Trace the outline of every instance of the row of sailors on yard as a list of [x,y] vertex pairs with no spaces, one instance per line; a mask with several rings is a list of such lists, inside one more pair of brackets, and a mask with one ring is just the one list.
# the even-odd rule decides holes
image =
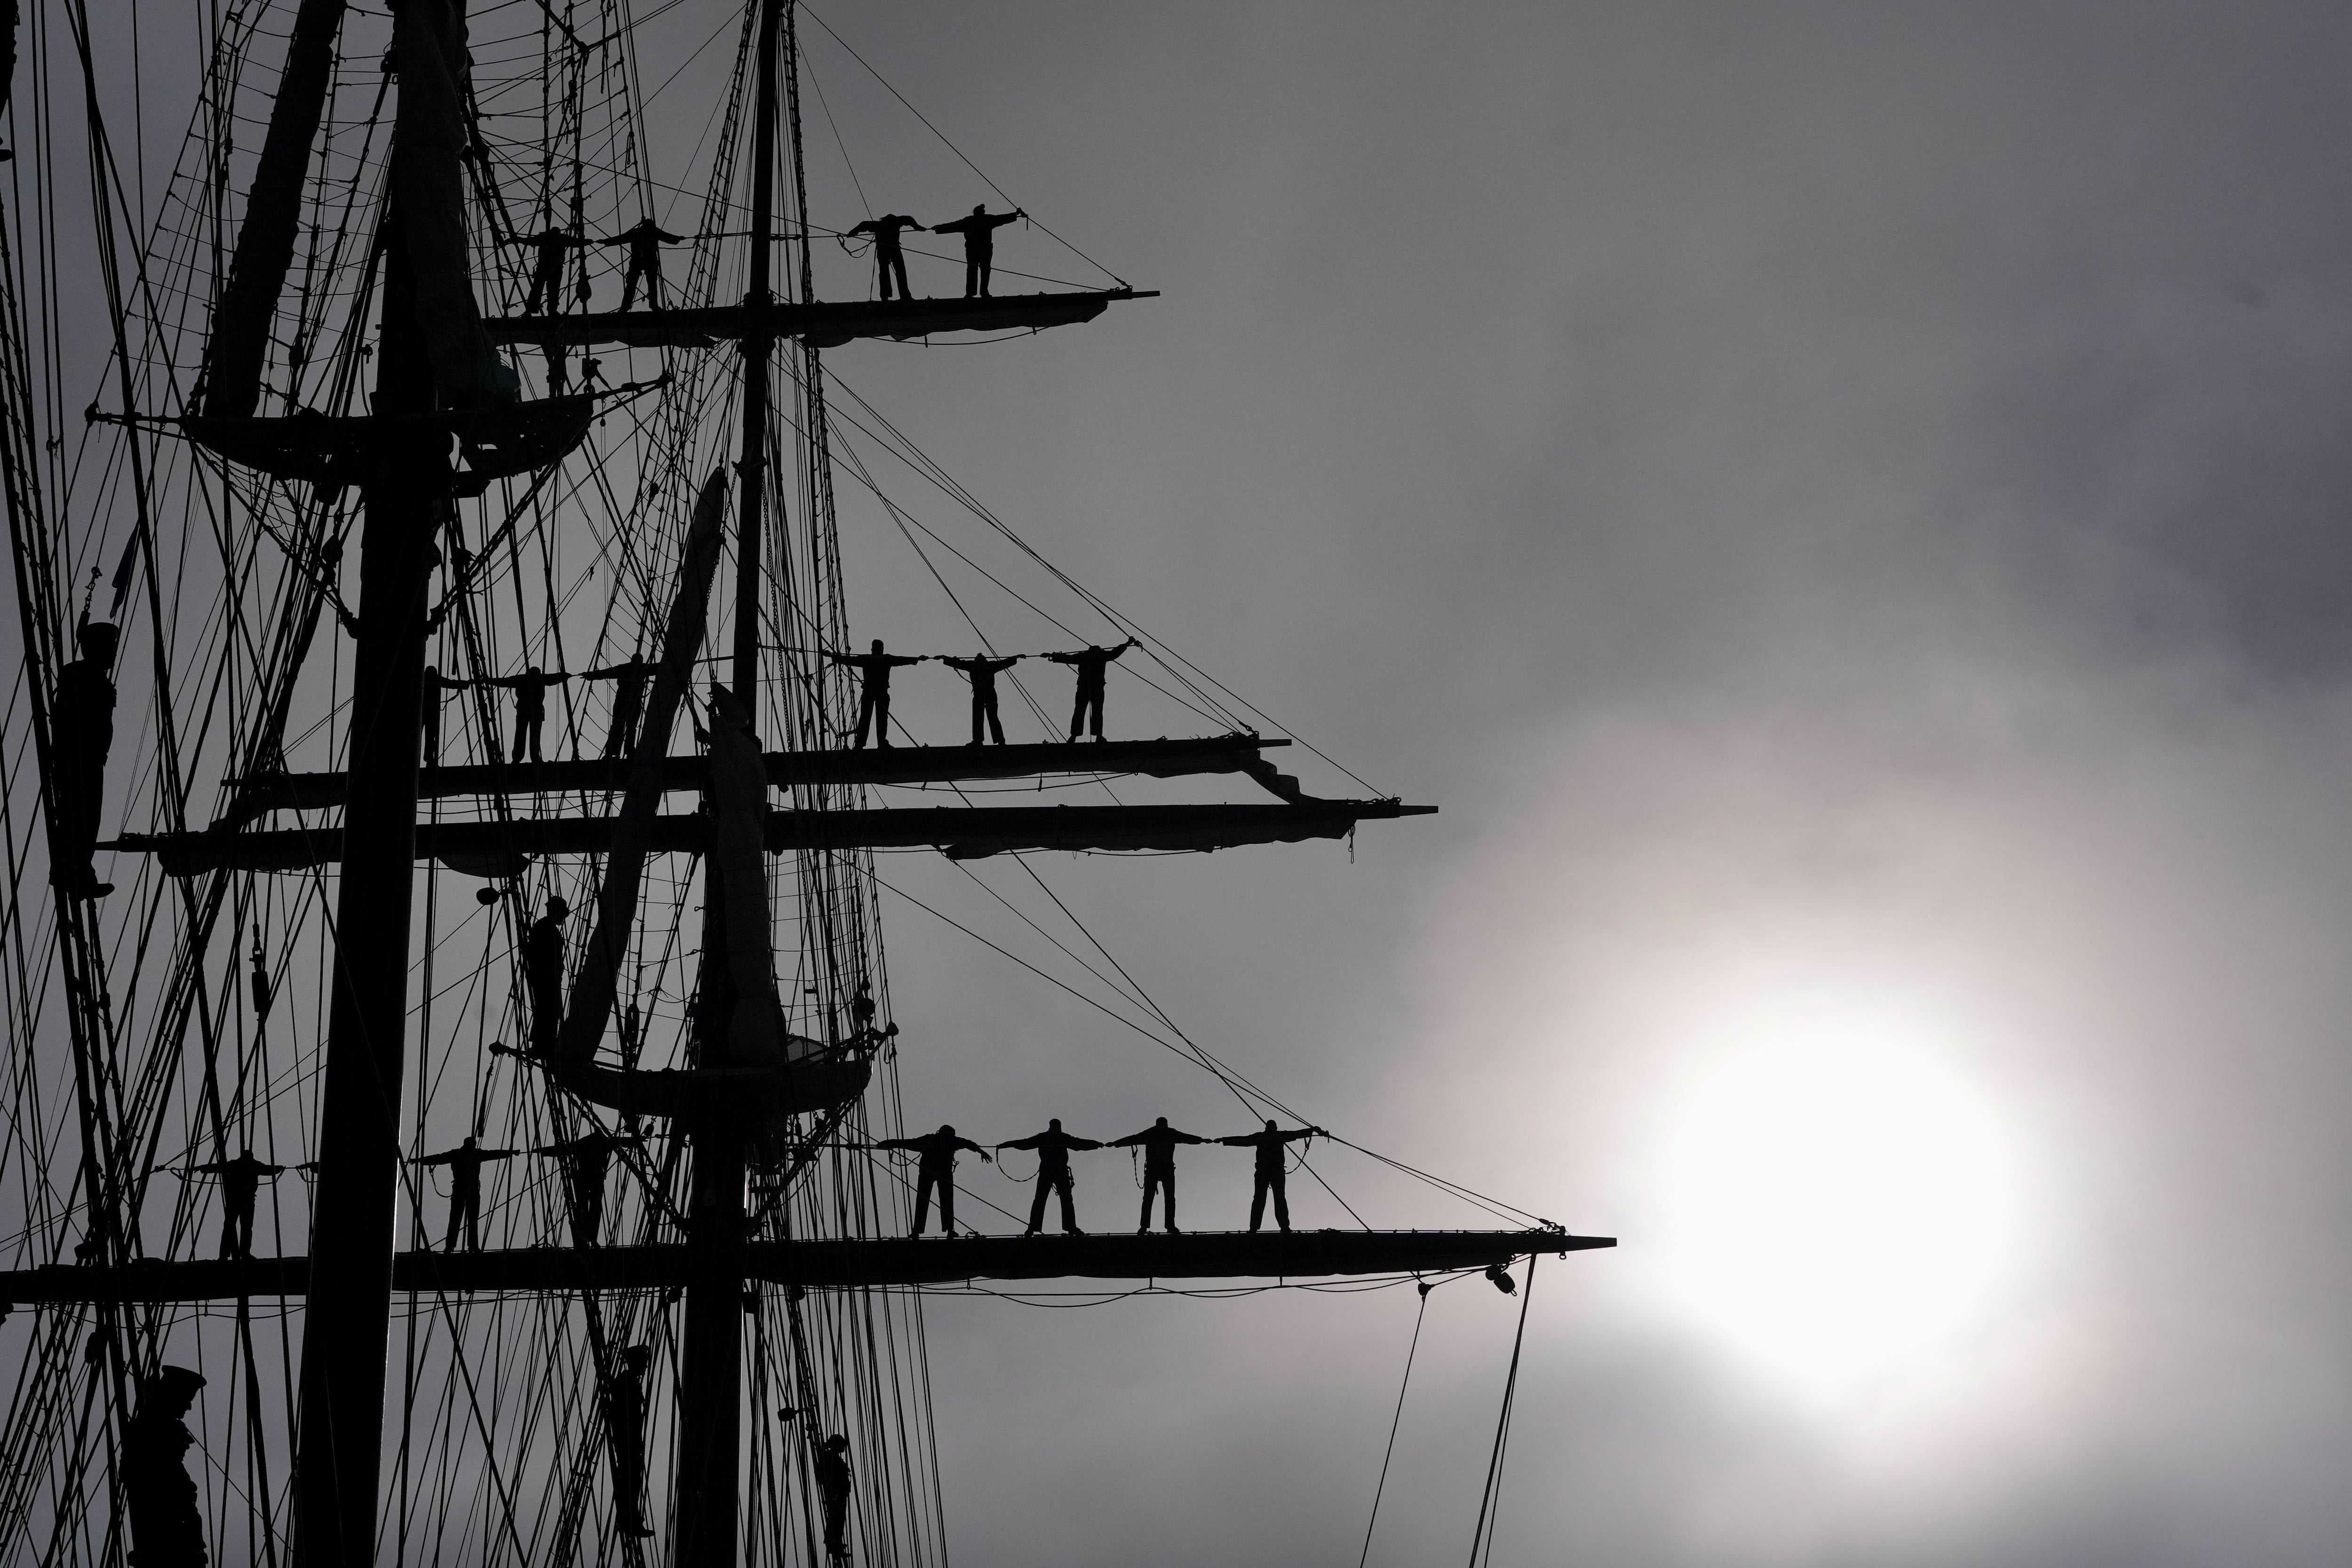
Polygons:
[[[520,675],[467,680],[446,677],[434,666],[425,670],[423,716],[424,756],[428,764],[438,760],[445,695],[467,689],[503,688],[515,693],[515,722],[509,759],[541,761],[547,691],[574,679],[614,681],[614,698],[602,756],[612,759],[632,748],[656,662],[638,656],[613,665],[582,672],[549,674],[534,664]],[[887,749],[893,670],[934,661],[966,676],[971,695],[971,745],[1004,744],[995,678],[1029,655],[916,656],[891,654],[878,638],[864,654],[820,650],[825,661],[858,672],[861,701],[850,744],[863,749],[870,733],[877,747]],[[1033,655],[1074,669],[1076,688],[1067,738],[1076,743],[1083,730],[1101,741],[1107,669],[1137,643],[1132,638],[1122,643]]]
[[[1270,1119],[1259,1132],[1210,1139],[1173,1128],[1163,1116],[1139,1133],[1108,1142],[1072,1136],[1056,1117],[1043,1133],[994,1145],[992,1150],[1033,1150],[1039,1160],[1026,1235],[1037,1235],[1043,1227],[1049,1197],[1057,1197],[1063,1231],[1083,1235],[1076,1220],[1071,1153],[1112,1147],[1141,1150],[1144,1190],[1137,1234],[1150,1229],[1155,1197],[1160,1200],[1164,1230],[1176,1234],[1175,1150],[1179,1145],[1215,1144],[1255,1150],[1255,1180],[1248,1229],[1260,1231],[1269,1200],[1279,1229],[1291,1230],[1286,1197],[1287,1145],[1328,1133],[1317,1126],[1284,1130]],[[574,1243],[584,1249],[601,1244],[608,1174],[613,1155],[643,1143],[643,1136],[597,1132],[527,1150],[484,1147],[470,1134],[457,1147],[412,1159],[415,1166],[446,1169],[450,1188],[443,1249],[479,1250],[482,1167],[527,1154],[559,1160]],[[902,1151],[917,1155],[917,1206],[912,1235],[923,1234],[936,1197],[941,1233],[954,1234],[955,1174],[958,1154],[970,1151],[992,1163],[992,1148],[960,1136],[950,1124],[933,1133],[861,1145],[876,1151]],[[220,1258],[249,1258],[258,1186],[290,1167],[258,1160],[248,1148],[236,1157],[189,1167],[188,1176],[213,1176],[222,1190]]]

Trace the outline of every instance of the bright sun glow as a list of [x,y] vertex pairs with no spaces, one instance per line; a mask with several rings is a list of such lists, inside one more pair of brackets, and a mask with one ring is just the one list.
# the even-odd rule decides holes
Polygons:
[[1986,1320],[2012,1273],[2018,1252],[2016,1174],[2005,1131],[1990,1107],[1948,1057],[1935,1017],[1900,998],[1786,998],[1727,1021],[1724,1047],[1694,1074],[1669,1123],[1664,1161],[1662,1260],[1675,1301],[1708,1328],[1809,1396],[1836,1398],[1895,1381],[1927,1376]]

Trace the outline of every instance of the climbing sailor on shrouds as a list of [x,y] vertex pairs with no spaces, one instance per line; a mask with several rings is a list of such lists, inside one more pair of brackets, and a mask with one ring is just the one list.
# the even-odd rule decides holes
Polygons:
[[852,1487],[852,1472],[848,1458],[849,1438],[837,1433],[825,1438],[817,1448],[814,1458],[814,1469],[821,1501],[825,1548],[829,1562],[845,1563],[849,1555],[846,1541],[847,1514]]
[[652,1353],[647,1345],[625,1346],[618,1354],[617,1364],[600,1389],[612,1460],[618,1534],[642,1539],[654,1533],[645,1521],[642,1503],[645,1467],[645,1433],[647,1401],[645,1381]]
[[1049,1192],[1058,1195],[1063,1231],[1069,1234],[1084,1234],[1075,1220],[1073,1177],[1068,1157],[1071,1152],[1103,1148],[1099,1142],[1066,1134],[1058,1118],[1050,1119],[1048,1129],[1027,1138],[1000,1143],[996,1147],[1035,1151],[1039,1161],[1034,1196],[1025,1234],[1034,1236],[1041,1231]]
[[450,1197],[444,1251],[455,1253],[462,1229],[468,1251],[480,1251],[479,1212],[482,1166],[516,1157],[518,1150],[479,1148],[477,1136],[468,1134],[458,1147],[412,1160],[420,1166],[447,1166],[450,1174]]
[[114,623],[84,622],[76,632],[79,655],[60,671],[51,709],[52,737],[53,882],[59,892],[72,898],[100,898],[114,891],[111,883],[98,882],[92,864],[99,831],[106,767],[111,746],[117,695],[111,674],[120,632]]
[[983,745],[983,723],[998,746],[1006,744],[1000,721],[995,676],[1020,662],[1020,655],[993,659],[983,653],[966,658],[940,657],[940,664],[965,675],[970,683],[971,700],[971,746]]
[[191,1369],[165,1364],[152,1377],[140,1379],[135,1411],[121,1431],[120,1477],[131,1537],[128,1561],[136,1568],[205,1568],[207,1559],[198,1490],[186,1467],[185,1455],[195,1440],[184,1421],[206,1378]]
[[888,214],[859,223],[846,231],[847,235],[870,235],[874,241],[879,299],[891,300],[894,273],[898,298],[909,300],[913,298],[908,280],[900,235],[906,229],[922,233],[925,226],[910,216],[900,214]]
[[917,1212],[909,1236],[919,1237],[925,1229],[933,1193],[937,1192],[942,1235],[954,1235],[955,1163],[958,1151],[976,1152],[984,1162],[992,1162],[992,1156],[982,1145],[958,1135],[952,1124],[942,1124],[935,1134],[882,1141],[870,1145],[873,1149],[910,1151],[919,1155]]
[[964,298],[989,297],[995,229],[1027,217],[1024,210],[998,214],[989,214],[982,203],[965,218],[931,225],[931,233],[958,234],[964,235],[966,262]]
[[1266,1201],[1271,1195],[1277,1224],[1285,1234],[1290,1231],[1286,1186],[1286,1147],[1291,1142],[1327,1134],[1322,1128],[1310,1126],[1288,1131],[1279,1130],[1276,1121],[1269,1119],[1261,1132],[1217,1138],[1218,1145],[1252,1147],[1255,1151],[1254,1188],[1249,1229],[1254,1233],[1261,1229]]
[[533,762],[542,761],[541,732],[546,714],[546,694],[549,687],[567,683],[572,676],[567,673],[547,674],[539,665],[532,664],[521,674],[505,677],[489,677],[467,685],[512,689],[515,693],[515,727],[510,762],[520,762],[527,747]]
[[664,231],[649,216],[602,243],[628,248],[621,310],[629,310],[642,282],[648,309],[661,310],[661,245],[681,242],[687,237]]
[[1154,1125],[1132,1135],[1110,1142],[1112,1147],[1140,1147],[1144,1152],[1144,1189],[1137,1234],[1148,1232],[1155,1194],[1164,1194],[1163,1220],[1167,1233],[1177,1233],[1173,1153],[1178,1145],[1202,1145],[1209,1140],[1171,1127],[1165,1116],[1157,1119]]
[[443,707],[448,693],[467,689],[472,683],[444,677],[436,666],[428,665],[423,673],[421,697],[421,758],[425,766],[436,766],[439,763],[442,739]]
[[595,1132],[582,1137],[535,1147],[530,1153],[560,1160],[565,1186],[567,1203],[575,1245],[584,1249],[602,1245],[603,1216],[610,1159],[616,1151],[643,1143],[642,1136],[625,1136]]
[[544,915],[527,928],[523,940],[521,956],[530,1012],[529,1039],[530,1052],[544,1059],[552,1053],[561,1027],[565,962],[564,924],[571,912],[567,902],[559,894],[549,895]]
[[888,655],[882,639],[874,639],[869,653],[859,655],[824,649],[824,658],[835,664],[859,671],[861,679],[859,713],[853,741],[853,749],[865,747],[870,724],[877,748],[889,748],[890,674],[893,669],[924,663],[924,656]]
[[536,235],[513,237],[506,242],[516,246],[530,248],[534,256],[531,285],[521,314],[539,314],[543,302],[547,314],[556,314],[562,309],[563,276],[567,253],[594,244],[568,227],[551,227]]
[[605,759],[624,756],[634,746],[647,684],[658,668],[657,661],[646,660],[639,654],[625,662],[582,673],[584,680],[613,680],[615,684],[613,706],[603,752]]
[[247,1148],[235,1158],[193,1166],[190,1173],[217,1176],[221,1186],[223,1218],[218,1254],[221,1259],[251,1258],[251,1238],[260,1181],[282,1174],[286,1166],[257,1160]]
[[1075,743],[1090,716],[1092,737],[1098,742],[1104,738],[1103,716],[1107,668],[1138,643],[1131,638],[1115,647],[1094,645],[1076,651],[1046,653],[1043,656],[1049,661],[1073,666],[1077,680],[1068,738]]

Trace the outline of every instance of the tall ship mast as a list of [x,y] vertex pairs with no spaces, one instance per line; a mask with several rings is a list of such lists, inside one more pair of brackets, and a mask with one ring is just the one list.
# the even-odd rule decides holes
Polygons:
[[[924,1292],[979,1281],[1393,1281],[1531,1280],[1534,1257],[1609,1245],[1388,1160],[1475,1209],[1478,1229],[1290,1229],[1284,1179],[1328,1134],[1180,1034],[1168,1042],[1233,1092],[1276,1228],[1177,1231],[1171,1172],[1181,1130],[1128,1137],[1167,1223],[1131,1236],[1078,1233],[1066,1207],[1075,1134],[1015,1139],[1039,1164],[1028,1228],[951,1217],[961,1135],[903,1126],[900,1083],[956,1025],[895,1009],[879,917],[892,852],[1021,867],[1034,851],[1143,856],[1327,840],[1432,810],[1376,794],[1312,794],[1255,707],[1027,546],[875,406],[829,393],[828,360],[877,342],[983,342],[1089,322],[1152,297],[1064,247],[1092,284],[1031,278],[993,265],[1012,203],[932,225],[926,282],[962,268],[961,293],[908,290],[911,217],[813,209],[803,149],[804,12],[788,0],[694,14],[734,44],[688,192],[655,179],[638,46],[676,7],[592,0],[272,2],[207,9],[194,25],[203,83],[175,166],[151,171],[81,0],[42,0],[25,13],[0,253],[0,447],[22,661],[5,717],[7,1114],[0,1137],[0,1354],[17,1368],[0,1431],[0,1560],[52,1563],[945,1563],[948,1533],[929,1392]],[[843,561],[841,488],[904,537],[961,622],[955,646],[892,651],[861,632]],[[893,678],[968,687],[971,730],[916,745],[890,712]],[[1191,725],[1173,737],[1105,739],[1105,710],[1134,696]],[[1003,566],[927,523],[913,488],[980,528]],[[1006,740],[1016,704],[1046,738]]]

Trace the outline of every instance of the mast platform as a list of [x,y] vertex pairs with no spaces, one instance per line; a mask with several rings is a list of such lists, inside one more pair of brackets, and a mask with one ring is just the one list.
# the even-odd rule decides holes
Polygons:
[[810,348],[832,348],[860,339],[909,340],[943,332],[1035,330],[1094,319],[1114,303],[1158,297],[1158,291],[1126,288],[1002,296],[867,301],[773,302],[717,307],[493,319],[483,321],[491,341],[499,344],[656,347],[710,347],[722,340],[795,339]]
[[[1454,1271],[1506,1264],[1522,1256],[1613,1248],[1616,1239],[1549,1229],[1257,1232],[1011,1236],[745,1242],[742,1251],[746,1279],[813,1290],[1053,1279],[1106,1280],[1287,1279]],[[402,1292],[512,1293],[682,1288],[690,1277],[687,1245],[590,1248],[554,1247],[452,1253],[405,1251],[394,1258],[393,1290]],[[88,1302],[151,1303],[260,1297],[301,1298],[308,1291],[310,1260],[298,1256],[238,1260],[147,1260],[112,1267],[58,1265],[0,1274],[0,1301],[17,1306]]]
[[[1078,774],[1140,775],[1158,778],[1263,771],[1262,749],[1290,746],[1289,739],[1239,733],[1219,737],[1077,744],[1051,743],[973,747],[905,747],[763,753],[768,781],[775,787],[925,784]],[[419,778],[421,799],[559,793],[621,793],[627,786],[632,758],[625,756],[529,763],[495,763],[424,768]],[[263,774],[234,781],[237,789],[224,820],[239,826],[269,810],[330,809],[343,804],[348,782],[344,772]],[[708,758],[699,753],[664,758],[661,782],[664,791],[701,791],[708,782]]]
[[[1437,808],[1386,800],[1302,800],[1294,803],[996,808],[891,808],[841,811],[770,810],[763,825],[765,846],[771,854],[809,850],[937,848],[957,861],[1029,850],[1196,852],[1251,844],[1344,838],[1360,821],[1433,814]],[[344,852],[340,827],[242,832],[215,831],[150,835],[125,834],[100,848],[155,854],[166,875],[189,876],[223,869],[289,871],[338,862]],[[615,822],[610,816],[419,823],[415,831],[415,855],[460,866],[515,863],[519,857],[596,854],[610,848]],[[709,845],[713,823],[707,815],[672,813],[653,818],[645,843],[650,852],[701,852]]]

